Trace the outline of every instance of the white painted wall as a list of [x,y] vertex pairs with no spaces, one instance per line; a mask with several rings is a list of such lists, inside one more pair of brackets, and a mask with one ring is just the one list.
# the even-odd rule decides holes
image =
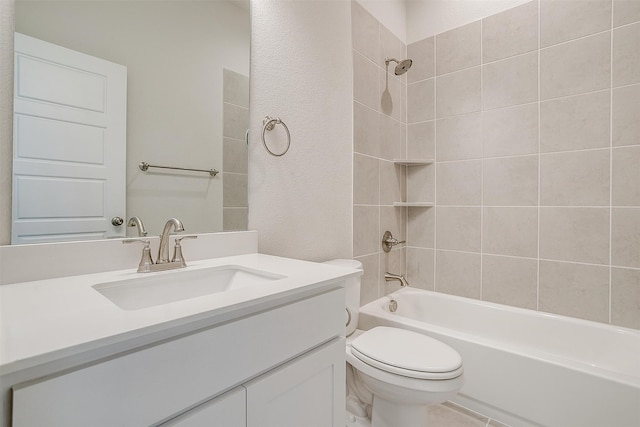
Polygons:
[[189,232],[222,231],[222,173],[216,179],[203,174],[143,172],[138,169],[138,162],[183,167],[222,170],[222,69],[226,68],[245,75],[249,72],[250,21],[247,10],[233,3],[218,1],[70,1],[66,0],[30,1],[19,0],[16,4],[16,31],[82,52],[128,66],[127,142],[127,216],[140,216],[151,234],[158,234],[169,217],[178,217]]
[[355,0],[360,4],[381,23],[402,41],[406,43],[407,33],[407,9],[405,0]]
[[440,33],[466,24],[514,7],[527,2],[531,0],[406,0],[406,14],[407,20],[406,43],[409,44]]
[[[251,107],[251,127],[249,157],[249,229],[259,231],[259,252],[316,261],[352,256],[352,86],[351,6],[349,1],[312,1],[253,0],[252,5]],[[264,149],[260,140],[264,115],[280,116],[291,131],[291,149],[282,157],[272,157]],[[286,138],[279,126],[266,136],[277,150]]]

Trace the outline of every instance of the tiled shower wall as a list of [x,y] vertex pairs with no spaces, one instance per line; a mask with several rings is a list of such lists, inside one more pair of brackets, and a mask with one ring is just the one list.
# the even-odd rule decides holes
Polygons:
[[223,221],[223,231],[247,230],[248,200],[247,196],[248,180],[248,157],[246,137],[246,132],[249,126],[249,77],[224,68],[223,73]]
[[354,190],[353,211],[354,258],[362,262],[365,272],[362,283],[361,302],[366,303],[396,287],[384,283],[384,272],[403,273],[405,269],[405,244],[397,246],[389,253],[383,253],[381,245],[382,235],[387,229],[399,240],[406,240],[406,208],[393,207],[393,202],[402,200],[405,195],[406,178],[404,167],[394,165],[392,159],[404,158],[406,135],[406,74],[399,77],[394,74],[395,63],[390,63],[387,71],[384,58],[389,57],[401,60],[406,57],[406,45],[355,1],[352,4],[352,27],[354,82]]
[[[566,1],[544,0],[529,3],[409,45],[406,54],[415,61],[407,76],[407,157],[436,158],[433,165],[408,168],[407,189],[408,200],[435,200],[435,209],[413,208],[408,209],[406,261],[408,277],[413,286],[485,300],[640,329],[640,2],[620,0]],[[356,209],[353,221],[364,221]],[[355,122],[357,137],[359,121],[356,109]],[[356,65],[355,84],[359,85]]]

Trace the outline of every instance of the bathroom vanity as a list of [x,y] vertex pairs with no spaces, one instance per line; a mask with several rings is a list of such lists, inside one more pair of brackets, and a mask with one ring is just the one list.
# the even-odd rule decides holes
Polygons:
[[[344,423],[345,370],[344,333],[344,280],[360,273],[337,267],[253,253],[192,261],[186,269],[141,275],[135,268],[1,285],[0,382],[3,404],[2,427],[57,425],[71,426],[158,425],[183,426],[338,426]],[[214,292],[190,284],[199,277],[215,277]],[[151,288],[151,295],[165,294],[162,299],[144,298]],[[183,283],[186,294],[178,287],[171,288],[171,283]]]

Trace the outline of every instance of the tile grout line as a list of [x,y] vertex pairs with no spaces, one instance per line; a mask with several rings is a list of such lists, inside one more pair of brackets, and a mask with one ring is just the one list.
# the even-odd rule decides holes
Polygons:
[[609,89],[610,93],[609,102],[609,157],[609,205],[609,251],[608,286],[608,323],[612,325],[612,249],[612,245],[613,241],[612,236],[613,208],[613,135],[613,60],[614,38],[614,26],[613,21],[615,1],[611,2],[611,14],[610,53],[610,74]]
[[538,62],[537,66],[538,70],[537,77],[538,94],[537,107],[537,127],[538,133],[537,137],[538,141],[537,166],[537,184],[538,182],[537,195],[538,198],[537,203],[537,258],[536,263],[537,267],[536,278],[536,310],[540,311],[540,246],[541,234],[540,230],[541,216],[541,158],[540,154],[541,148],[541,71],[541,21],[540,17],[541,13],[541,5],[540,0],[537,3],[538,12],[537,17],[538,34],[537,41],[537,58]]
[[433,273],[433,290],[437,292],[437,252],[436,248],[437,236],[437,209],[438,205],[437,190],[437,171],[438,167],[436,157],[438,141],[437,134],[437,123],[436,119],[437,115],[437,78],[436,74],[437,50],[437,38],[434,34],[433,38],[434,42],[432,62],[433,66],[432,70],[434,78],[433,105],[434,116],[433,145],[433,157],[434,161],[433,165],[434,169],[433,176],[434,176],[433,195],[434,204],[433,209],[433,235],[432,239],[433,251],[432,257]]
[[[480,166],[481,177],[480,184],[480,199],[481,203],[480,216],[480,278],[480,300],[484,300],[483,296],[484,284],[483,268],[484,252],[484,227],[484,173],[484,137],[483,139],[484,125],[483,120],[480,120],[480,148],[482,160]],[[481,65],[480,72],[480,114],[482,119],[482,113],[484,110],[484,93],[483,89],[484,85],[484,67]],[[483,29],[484,19],[480,19],[480,62],[482,65],[483,59]]]

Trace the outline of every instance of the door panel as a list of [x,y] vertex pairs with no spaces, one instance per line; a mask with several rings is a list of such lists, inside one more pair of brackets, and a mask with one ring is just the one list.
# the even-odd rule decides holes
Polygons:
[[15,73],[12,243],[29,243],[96,238],[121,237],[125,235],[125,227],[111,225],[111,217],[125,217],[126,107],[126,67],[16,33],[15,42]]

